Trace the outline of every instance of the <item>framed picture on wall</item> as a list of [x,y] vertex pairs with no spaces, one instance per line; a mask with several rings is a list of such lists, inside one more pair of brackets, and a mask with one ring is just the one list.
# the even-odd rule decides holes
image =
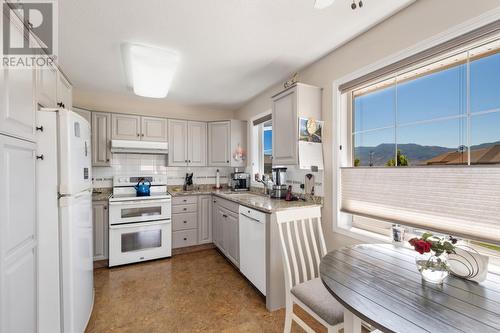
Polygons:
[[302,141],[318,143],[322,143],[322,131],[324,122],[317,120],[313,118],[305,118],[299,117],[299,141]]

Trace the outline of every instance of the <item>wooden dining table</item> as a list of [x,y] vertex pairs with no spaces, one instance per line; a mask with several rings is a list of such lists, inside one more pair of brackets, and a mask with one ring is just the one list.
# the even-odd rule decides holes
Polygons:
[[500,332],[500,276],[489,272],[486,281],[479,283],[452,276],[447,277],[442,285],[429,283],[422,280],[415,263],[415,251],[387,244],[366,244],[346,247],[327,253],[320,262],[320,277],[327,289],[344,307],[344,333],[361,333],[361,321],[368,323],[383,332],[414,333],[426,332],[441,333],[457,333],[461,332],[488,333]]

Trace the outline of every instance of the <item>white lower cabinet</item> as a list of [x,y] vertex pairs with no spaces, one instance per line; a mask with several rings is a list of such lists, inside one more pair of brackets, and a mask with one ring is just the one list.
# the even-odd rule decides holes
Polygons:
[[212,195],[200,195],[198,199],[198,222],[199,220],[198,229],[198,240],[200,244],[208,243],[212,243]]
[[37,281],[37,252],[38,248],[36,220],[36,144],[22,140],[0,135],[0,174],[3,180],[0,192],[0,326],[0,332],[37,332],[37,314],[38,310],[37,299],[38,290]]
[[94,261],[100,260],[104,260],[108,259],[108,240],[109,226],[108,201],[97,201],[93,203],[93,255]]
[[174,197],[172,201],[172,248],[180,248],[190,246],[198,245],[198,196],[183,196],[181,197]]
[[239,205],[219,197],[213,197],[213,225],[212,229],[213,231],[213,242],[217,247],[235,266],[239,267],[239,224],[238,209]]

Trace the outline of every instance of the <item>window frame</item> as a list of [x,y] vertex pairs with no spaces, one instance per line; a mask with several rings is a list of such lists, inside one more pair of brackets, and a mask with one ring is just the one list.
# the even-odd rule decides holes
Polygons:
[[[353,166],[354,160],[353,137],[352,133],[353,125],[353,101],[352,94],[342,93],[339,88],[347,83],[420,53],[492,23],[500,18],[500,10],[493,13],[482,15],[459,26],[450,29],[427,39],[415,45],[353,72],[333,81],[332,86],[332,109],[333,114],[331,126],[338,130],[333,139],[332,165],[335,169],[333,173],[333,181],[334,195],[332,199],[332,228],[334,232],[365,242],[381,242],[388,243],[392,242],[392,238],[383,236],[376,233],[352,227],[352,215],[340,211],[341,204],[340,187],[340,171],[342,167]],[[470,127],[467,123],[467,147],[470,147]],[[470,152],[468,148],[467,167],[482,167],[479,165],[470,165]],[[403,69],[407,71],[414,66],[422,67],[422,63]],[[467,66],[467,85],[469,81],[469,66]],[[469,101],[467,101],[467,117],[469,117]],[[434,62],[439,58],[446,58],[437,56],[430,62]],[[466,49],[471,49],[470,43]],[[456,49],[455,54],[461,51]],[[455,167],[464,167],[462,164]],[[467,94],[470,88],[467,87]]]

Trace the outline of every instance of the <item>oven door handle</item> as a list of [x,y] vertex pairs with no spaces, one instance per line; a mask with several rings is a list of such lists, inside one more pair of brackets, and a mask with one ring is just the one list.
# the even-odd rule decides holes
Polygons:
[[169,224],[171,223],[171,219],[169,218],[164,220],[158,221],[153,221],[138,223],[132,223],[118,224],[110,225],[109,228],[112,229],[116,229],[133,228],[151,226]]
[[148,199],[150,200],[143,200],[123,201],[119,201],[121,202],[114,201],[110,201],[109,204],[113,206],[122,206],[136,204],[142,204],[149,203],[153,204],[160,203],[167,203],[171,201],[171,199],[166,199],[154,200]]

